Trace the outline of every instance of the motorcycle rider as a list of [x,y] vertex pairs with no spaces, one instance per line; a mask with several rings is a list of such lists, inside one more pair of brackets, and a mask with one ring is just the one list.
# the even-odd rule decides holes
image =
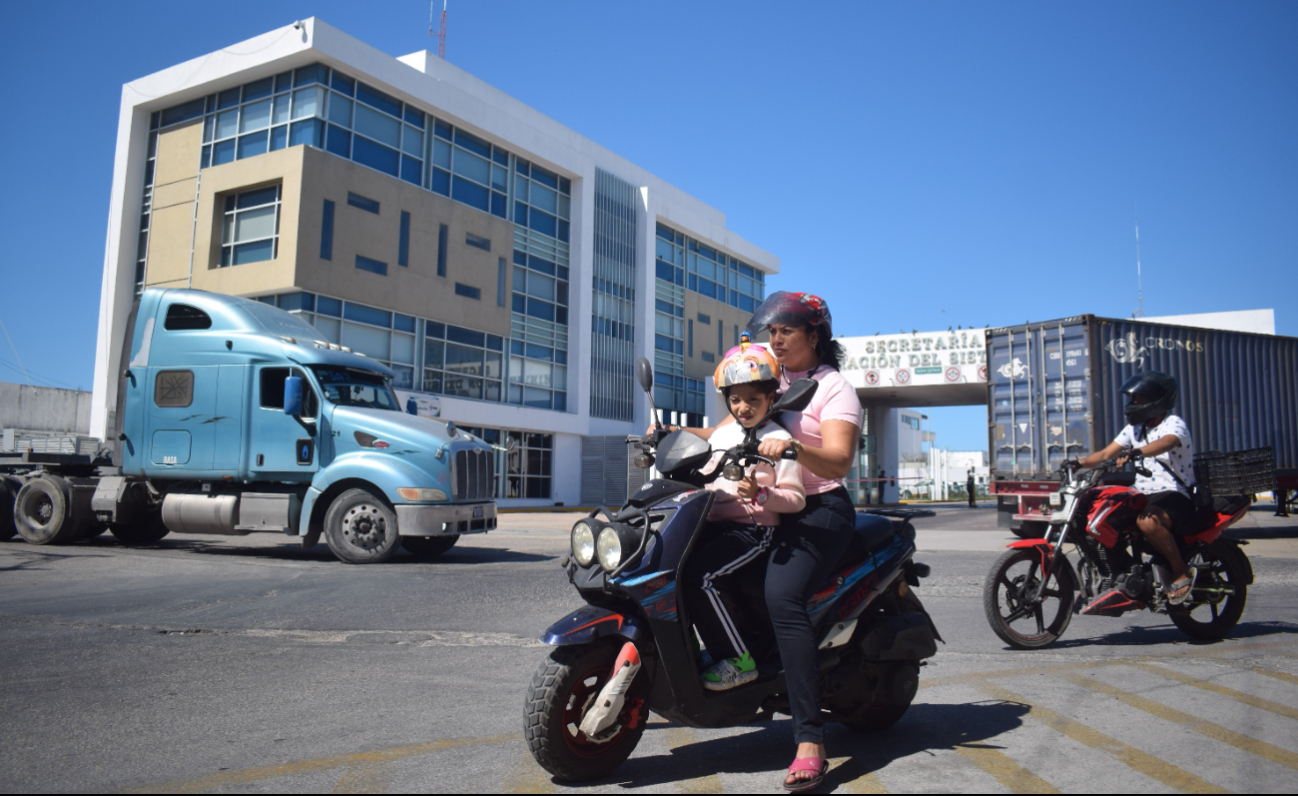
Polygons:
[[1084,467],[1093,467],[1135,449],[1151,461],[1151,476],[1137,475],[1135,489],[1148,495],[1148,504],[1137,520],[1137,526],[1150,545],[1166,559],[1172,571],[1172,582],[1165,592],[1169,604],[1178,605],[1188,598],[1197,572],[1185,564],[1173,535],[1179,529],[1186,530],[1195,516],[1189,489],[1195,482],[1193,468],[1194,448],[1189,429],[1183,419],[1171,412],[1178,396],[1178,385],[1174,378],[1162,372],[1150,371],[1137,374],[1126,381],[1120,391],[1130,399],[1123,412],[1128,424],[1113,442],[1100,451],[1085,457],[1077,463]]
[[[702,675],[703,685],[707,690],[722,691],[742,685],[758,677],[757,666],[732,615],[743,604],[735,582],[743,569],[763,563],[780,515],[801,511],[806,503],[799,466],[794,460],[777,460],[777,468],[762,463],[752,467],[739,482],[720,477],[707,486],[718,493],[708,518],[712,532],[707,542],[690,556],[684,572],[692,622],[715,663]],[[704,473],[713,473],[725,451],[743,443],[747,430],[758,427],[757,440],[775,439],[792,440],[791,434],[773,420],[763,422],[780,388],[778,361],[764,345],[750,343],[746,332],[740,344],[727,353],[714,372],[714,382],[735,422],[719,427],[709,438],[715,455]]]

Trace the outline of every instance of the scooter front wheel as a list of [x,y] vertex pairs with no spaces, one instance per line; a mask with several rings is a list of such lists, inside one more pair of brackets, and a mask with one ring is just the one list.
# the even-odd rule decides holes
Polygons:
[[544,769],[559,779],[576,783],[604,777],[628,758],[643,734],[648,713],[645,703],[648,690],[646,672],[642,671],[632,683],[622,712],[615,723],[596,738],[588,738],[579,728],[583,717],[610,678],[621,645],[601,644],[553,648],[534,676],[525,703],[525,736],[530,752]]

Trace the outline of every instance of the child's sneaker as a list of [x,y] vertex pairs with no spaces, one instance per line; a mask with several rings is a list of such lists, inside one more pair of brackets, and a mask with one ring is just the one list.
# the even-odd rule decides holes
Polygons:
[[736,658],[723,659],[706,670],[702,676],[703,685],[706,689],[714,691],[724,691],[748,683],[758,677],[757,665],[748,652],[741,656]]

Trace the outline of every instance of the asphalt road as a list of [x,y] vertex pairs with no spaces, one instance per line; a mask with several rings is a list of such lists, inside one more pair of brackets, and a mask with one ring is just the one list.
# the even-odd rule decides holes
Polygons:
[[[535,639],[546,626],[580,604],[556,563],[566,551],[571,514],[510,514],[494,534],[467,538],[435,564],[402,558],[383,566],[347,566],[319,546],[306,552],[284,537],[169,537],[156,547],[127,550],[107,537],[58,549],[0,542],[0,791],[338,792],[570,790],[535,766],[521,739],[522,694],[547,649]],[[987,629],[980,602],[982,580],[1009,536],[994,530],[994,511],[950,508],[920,525],[920,558],[934,569],[919,591],[948,642],[922,673],[920,694],[906,718],[884,735],[860,736],[831,725],[827,741],[834,765],[825,788],[849,792],[1205,791],[1295,792],[1298,777],[1298,520],[1274,521],[1264,505],[1242,525],[1257,576],[1243,621],[1229,640],[1214,644],[1191,643],[1164,618],[1143,612],[1114,619],[1075,617],[1064,640],[1050,650],[1011,652]],[[687,729],[654,718],[635,754],[610,780],[577,790],[672,792],[775,792],[793,749],[787,719],[722,732]]]

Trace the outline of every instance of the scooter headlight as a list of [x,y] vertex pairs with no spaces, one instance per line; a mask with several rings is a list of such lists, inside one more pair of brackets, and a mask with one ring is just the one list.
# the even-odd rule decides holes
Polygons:
[[590,524],[583,520],[578,522],[574,527],[571,536],[571,545],[573,556],[581,566],[587,566],[594,560],[596,544],[594,532]]
[[606,527],[599,535],[597,545],[598,556],[601,566],[606,570],[612,572],[622,561],[622,543],[617,531],[611,527]]

